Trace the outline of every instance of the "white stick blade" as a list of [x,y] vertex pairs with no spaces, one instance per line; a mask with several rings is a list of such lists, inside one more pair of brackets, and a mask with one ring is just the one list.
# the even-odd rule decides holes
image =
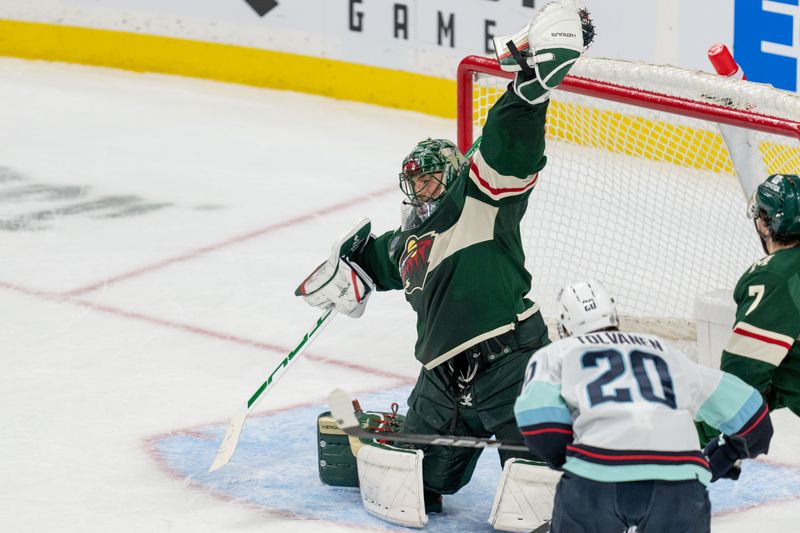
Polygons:
[[230,421],[225,435],[223,438],[216,456],[208,471],[213,472],[228,463],[232,457],[236,449],[249,410],[245,407],[236,414]]
[[348,428],[359,428],[360,425],[354,413],[351,397],[347,393],[340,389],[334,389],[329,396],[329,402],[331,413],[340,429],[346,432]]

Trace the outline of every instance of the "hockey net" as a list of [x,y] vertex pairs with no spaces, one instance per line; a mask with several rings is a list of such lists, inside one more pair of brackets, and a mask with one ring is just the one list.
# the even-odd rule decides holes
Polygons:
[[[692,311],[697,296],[718,289],[732,290],[740,274],[763,253],[751,221],[745,216],[747,201],[719,127],[721,123],[752,131],[752,152],[759,183],[769,173],[800,173],[800,97],[767,86],[724,78],[702,72],[612,60],[582,58],[552,97],[547,121],[547,166],[541,173],[522,226],[527,262],[533,277],[532,297],[541,303],[544,315],[552,327],[556,312],[555,300],[560,286],[590,277],[601,281],[616,297],[624,328],[690,341],[697,335]],[[501,95],[513,74],[501,71],[494,60],[473,56],[463,59],[458,71],[458,143],[463,152],[478,138],[492,103]]]

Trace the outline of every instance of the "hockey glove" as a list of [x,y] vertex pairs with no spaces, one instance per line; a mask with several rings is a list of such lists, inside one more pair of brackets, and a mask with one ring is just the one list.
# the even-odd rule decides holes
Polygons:
[[315,307],[326,308],[332,306],[340,313],[353,318],[358,318],[363,314],[368,299],[374,288],[374,284],[367,274],[355,263],[351,262],[344,258],[340,258],[334,262],[328,260],[315,269],[299,286],[295,294],[302,297],[306,302]]
[[495,52],[501,69],[513,72],[520,72],[513,85],[514,92],[521,98],[532,104],[538,104],[548,100],[550,92],[563,80],[572,66],[593,40],[595,33],[594,26],[587,11],[578,7],[574,0],[557,0],[545,6],[524,28],[514,35],[494,38]]
[[718,439],[714,439],[704,448],[703,453],[708,459],[712,475],[712,482],[716,481],[721,478],[738,479],[741,473],[741,457],[749,457],[744,439],[727,436],[721,434]]
[[295,295],[301,297],[312,306],[324,308],[332,306],[339,312],[356,319],[363,314],[367,301],[375,286],[369,276],[353,260],[364,248],[371,237],[370,232],[371,222],[365,218],[359,221],[348,231],[339,237],[332,247],[329,258],[312,272],[296,289]]

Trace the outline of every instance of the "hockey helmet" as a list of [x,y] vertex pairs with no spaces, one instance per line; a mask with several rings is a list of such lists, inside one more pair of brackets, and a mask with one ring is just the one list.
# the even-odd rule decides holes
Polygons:
[[561,338],[573,335],[580,335],[610,327],[619,327],[619,320],[614,301],[605,288],[598,281],[589,280],[575,283],[561,289],[557,297],[557,301],[560,308],[560,316],[558,322],[558,331]]
[[800,177],[796,175],[787,175],[775,174],[770,176],[758,187],[750,201],[749,214],[750,218],[757,218],[763,210],[766,217],[768,226],[777,237],[800,235]]
[[[403,160],[399,180],[401,189],[412,205],[419,206],[429,201],[439,200],[455,179],[466,160],[454,143],[445,139],[433,139],[429,138],[417,144],[408,156]],[[441,178],[437,178],[443,186],[436,198],[424,199],[418,197],[418,192],[414,182],[417,177],[427,175],[433,175],[441,172]]]

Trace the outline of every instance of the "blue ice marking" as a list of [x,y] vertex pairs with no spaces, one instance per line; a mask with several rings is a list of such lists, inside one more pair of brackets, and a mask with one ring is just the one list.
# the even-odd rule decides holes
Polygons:
[[742,510],[755,506],[800,496],[800,471],[785,466],[756,461],[744,461],[742,469],[742,473],[738,481],[723,479],[710,485],[709,490],[713,514]]
[[[292,514],[301,519],[322,520],[376,530],[398,531],[407,529],[384,522],[368,513],[362,508],[358,489],[330,487],[321,483],[318,476],[315,420],[318,415],[328,409],[327,405],[317,404],[251,418],[245,426],[235,455],[229,464],[212,474],[206,472],[215,455],[225,429],[224,425],[201,432],[162,436],[153,443],[157,452],[170,469],[213,492],[269,510]],[[487,522],[500,473],[499,459],[496,450],[484,450],[470,483],[455,495],[445,496],[443,514],[431,514],[425,530],[435,533],[489,533],[494,531]],[[783,466],[753,461],[745,463],[742,475],[738,482],[723,480],[710,486],[710,496],[714,513],[735,511],[762,504],[800,496],[800,472]],[[359,396],[360,403],[366,410],[389,410],[390,403],[407,398],[410,388],[400,388]],[[405,412],[408,408],[403,404],[400,412]]]
[[[225,430],[224,426],[186,435],[166,435],[153,443],[158,454],[171,469],[214,492],[270,510],[293,514],[305,519],[316,519],[378,530],[401,531],[408,529],[387,523],[367,513],[361,505],[358,489],[330,487],[319,482],[315,424],[318,414],[328,410],[328,405],[319,404],[249,419],[243,431],[235,454],[230,463],[212,474],[207,473]],[[430,515],[425,530],[435,533],[494,532],[487,522],[501,470],[497,450],[484,450],[471,482],[457,494],[444,497],[445,513]],[[359,401],[366,410],[389,410],[392,400],[401,403],[401,413],[407,410],[404,400],[409,396],[409,387],[358,396]]]

